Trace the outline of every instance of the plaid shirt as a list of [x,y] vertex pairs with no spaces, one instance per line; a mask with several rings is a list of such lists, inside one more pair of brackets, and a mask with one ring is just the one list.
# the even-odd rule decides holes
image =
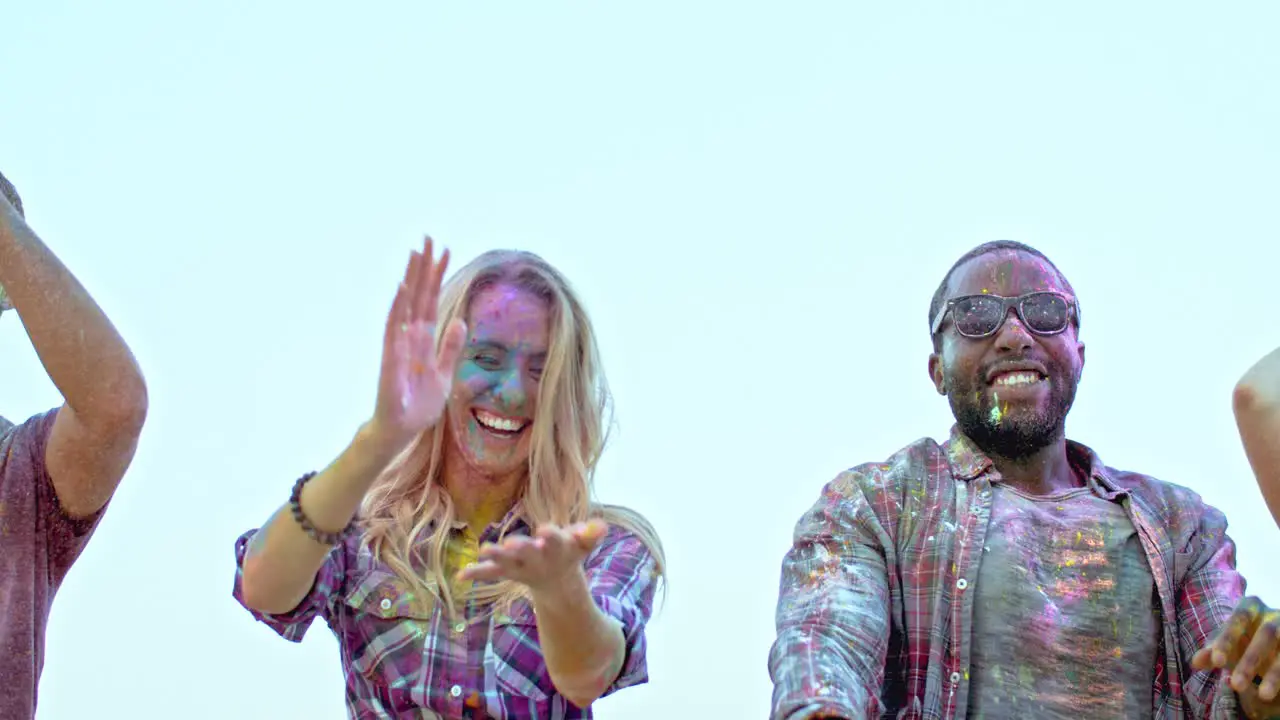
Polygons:
[[[784,559],[776,620],[778,636],[768,659],[774,686],[772,719],[794,720],[818,717],[952,720],[965,717],[969,691],[969,659],[974,605],[971,587],[976,580],[992,502],[992,483],[1001,479],[990,461],[953,427],[949,442],[941,446],[925,437],[881,463],[861,465],[839,475],[796,525],[794,545]],[[1226,534],[1226,519],[1191,490],[1143,475],[1107,468],[1088,447],[1069,441],[1069,455],[1098,494],[1121,502],[1139,535],[1151,567],[1162,625],[1152,687],[1153,719],[1240,718],[1238,700],[1216,673],[1192,671],[1189,661],[1233,611],[1243,595],[1245,582],[1235,569],[1234,544]]]
[[[574,720],[592,718],[592,710],[575,707],[556,691],[543,659],[533,609],[527,601],[518,601],[508,614],[497,615],[468,602],[464,618],[452,624],[447,612],[436,603],[423,611],[395,574],[361,546],[361,534],[352,531],[324,562],[309,593],[294,610],[276,616],[249,611],[285,639],[299,643],[316,616],[322,616],[338,638],[345,673],[349,716],[355,720],[466,718],[502,720]],[[636,536],[613,526],[584,564],[590,593],[602,612],[622,623],[627,653],[621,674],[605,693],[648,682],[644,629],[652,610],[655,588],[655,559]],[[234,596],[243,605],[241,568],[253,530],[242,535],[236,542],[237,567]],[[529,534],[528,525],[516,518],[506,534]],[[487,529],[480,542],[497,542],[499,524]]]

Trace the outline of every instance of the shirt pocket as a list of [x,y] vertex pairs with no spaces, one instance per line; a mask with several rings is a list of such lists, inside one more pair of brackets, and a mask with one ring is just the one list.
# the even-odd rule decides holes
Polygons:
[[345,597],[344,602],[354,621],[346,636],[352,669],[379,685],[402,684],[405,679],[413,680],[424,673],[423,653],[429,642],[434,603],[431,598],[423,598],[394,573],[383,570],[373,570],[359,577]]
[[492,666],[497,687],[501,693],[529,699],[538,703],[544,702],[556,693],[545,663],[539,640],[536,618],[530,605],[524,601],[517,601],[507,613],[498,613],[493,616],[490,649]]

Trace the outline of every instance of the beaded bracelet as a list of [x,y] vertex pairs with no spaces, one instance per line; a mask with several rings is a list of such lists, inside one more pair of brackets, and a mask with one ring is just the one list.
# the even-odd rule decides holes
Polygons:
[[302,509],[300,503],[300,494],[305,483],[315,476],[317,472],[308,472],[298,479],[293,487],[289,501],[289,507],[294,519],[305,533],[312,539],[320,544],[332,546],[340,543],[344,535],[350,530],[354,520],[340,532],[332,533],[320,530],[313,525]]

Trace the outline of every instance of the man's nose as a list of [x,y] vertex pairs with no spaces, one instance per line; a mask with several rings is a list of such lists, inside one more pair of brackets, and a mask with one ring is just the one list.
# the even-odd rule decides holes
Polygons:
[[1010,308],[1003,324],[997,333],[996,344],[997,350],[1011,352],[1021,352],[1031,348],[1033,343],[1032,335],[1026,328],[1014,308]]

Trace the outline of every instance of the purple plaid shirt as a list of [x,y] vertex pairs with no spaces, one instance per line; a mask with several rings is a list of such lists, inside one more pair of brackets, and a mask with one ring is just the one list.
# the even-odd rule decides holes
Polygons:
[[[991,484],[1001,479],[991,462],[954,428],[945,446],[925,437],[883,462],[862,465],[840,474],[796,525],[794,545],[784,559],[776,620],[778,636],[768,659],[774,685],[772,719],[803,720],[817,717],[952,720],[965,717],[968,692],[970,637],[975,608],[970,587],[976,581],[993,495]],[[1143,475],[1107,468],[1089,448],[1074,442],[1067,444],[1072,463],[1087,475],[1096,493],[1121,502],[1140,537],[1151,567],[1158,610],[1163,621],[1152,686],[1153,719],[1159,720],[1209,719],[1225,720],[1242,716],[1235,694],[1221,683],[1221,673],[1197,672],[1190,667],[1191,657],[1227,619],[1243,596],[1245,581],[1235,569],[1234,544],[1226,534],[1226,518],[1190,490]]]
[[[308,595],[290,612],[278,615],[252,614],[284,638],[299,643],[317,615],[324,618],[338,639],[345,673],[349,716],[355,720],[466,718],[502,720],[575,720],[592,718],[591,709],[573,706],[555,689],[541,654],[534,611],[528,601],[518,601],[508,614],[495,615],[468,602],[464,618],[454,624],[438,604],[425,611],[417,609],[397,576],[361,545],[360,533],[352,531],[324,562]],[[622,623],[627,655],[621,673],[604,694],[647,682],[645,626],[650,616],[656,587],[655,559],[636,536],[612,526],[606,536],[584,563],[590,594],[604,613]],[[234,596],[243,605],[241,567],[253,530],[242,535],[236,542],[237,567]],[[505,534],[528,534],[529,527],[517,518]],[[480,542],[497,542],[500,523],[487,529]]]

